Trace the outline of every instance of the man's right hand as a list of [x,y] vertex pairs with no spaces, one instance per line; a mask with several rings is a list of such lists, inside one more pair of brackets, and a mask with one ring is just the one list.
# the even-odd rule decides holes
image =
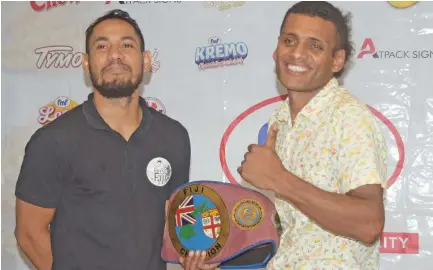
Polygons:
[[[179,259],[181,266],[186,270],[209,270],[218,269],[216,268],[220,265],[219,263],[211,264],[205,264],[204,259],[205,261],[206,253],[204,252],[195,251],[190,251],[187,258],[181,257]],[[169,200],[167,200],[165,206],[165,210],[166,216],[168,210]]]
[[25,202],[18,199],[16,201],[16,224],[15,235],[18,245],[23,251],[35,267],[39,270],[51,270],[53,261],[52,255],[50,234],[49,231],[49,225],[53,218],[56,209],[45,208],[39,207]]
[[217,267],[221,264],[217,263],[211,264],[206,264],[205,261],[206,256],[206,252],[195,251],[189,251],[187,258],[181,257],[179,258],[182,267],[186,270],[210,270],[217,269]]

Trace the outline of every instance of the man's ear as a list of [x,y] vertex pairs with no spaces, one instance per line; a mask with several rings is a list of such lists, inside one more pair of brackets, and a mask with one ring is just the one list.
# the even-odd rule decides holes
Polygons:
[[344,66],[345,62],[346,54],[344,50],[342,49],[340,50],[339,50],[334,53],[333,60],[332,69],[333,73],[336,73],[342,70]]
[[149,72],[151,71],[151,67],[152,55],[150,51],[145,51],[144,53],[143,51],[144,68],[143,72]]
[[84,53],[82,53],[82,64],[83,70],[87,73],[89,73],[89,63],[88,54]]

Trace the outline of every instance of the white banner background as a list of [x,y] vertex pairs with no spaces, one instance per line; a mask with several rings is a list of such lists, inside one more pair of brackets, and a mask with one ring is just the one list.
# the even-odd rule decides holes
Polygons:
[[[140,3],[124,2],[39,2],[2,2],[2,241],[2,268],[23,270],[29,268],[16,246],[13,233],[15,224],[14,208],[15,204],[14,190],[24,151],[24,147],[33,132],[41,126],[40,113],[50,109],[45,107],[56,100],[80,103],[86,99],[91,88],[82,70],[79,52],[85,51],[85,30],[92,21],[108,10],[118,8],[128,11],[138,22],[144,35],[147,49],[153,52],[154,62],[151,80],[145,85],[143,96],[149,98],[150,104],[166,110],[167,114],[183,123],[189,131],[192,143],[192,157],[191,180],[241,181],[236,172],[248,144],[257,142],[260,128],[265,124],[272,110],[280,105],[278,96],[286,94],[275,78],[273,55],[281,22],[286,11],[294,2],[203,2],[145,1]],[[389,146],[389,173],[391,186],[388,192],[385,233],[382,238],[382,254],[381,269],[430,269],[433,264],[433,108],[433,2],[420,2],[406,8],[395,8],[387,2],[334,2],[337,6],[352,13],[353,40],[356,46],[356,52],[349,71],[342,81],[354,94],[377,111]],[[201,70],[195,62],[197,48],[209,45],[210,39],[222,43],[244,43],[249,51],[242,64]],[[54,110],[61,112],[65,110],[60,103],[52,104]]]

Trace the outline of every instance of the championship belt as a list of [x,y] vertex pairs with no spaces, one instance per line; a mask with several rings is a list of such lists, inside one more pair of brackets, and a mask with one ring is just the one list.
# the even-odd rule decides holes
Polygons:
[[205,263],[221,263],[220,268],[263,268],[274,255],[279,245],[279,218],[273,202],[264,195],[256,191],[237,185],[213,181],[195,181],[185,184],[174,191],[170,198],[167,209],[165,228],[161,255],[163,260],[168,263],[179,263],[179,257],[186,257],[189,251],[206,251]]

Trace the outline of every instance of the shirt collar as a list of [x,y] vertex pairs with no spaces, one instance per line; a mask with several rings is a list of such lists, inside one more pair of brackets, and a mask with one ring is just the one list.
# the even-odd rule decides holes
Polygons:
[[[108,130],[112,130],[99,114],[93,101],[94,94],[90,93],[87,100],[83,104],[83,112],[87,121],[93,128],[97,129]],[[137,131],[147,129],[150,125],[153,119],[153,115],[151,114],[146,102],[145,99],[140,96],[139,99],[139,103],[142,110],[143,116],[139,127]]]
[[[335,95],[336,91],[339,87],[339,84],[336,78],[332,78],[307,104],[299,113],[305,117],[315,122],[322,111],[330,105],[330,101]],[[290,118],[290,113],[289,98],[288,96],[282,104],[277,114],[277,120],[280,122],[288,122]]]

